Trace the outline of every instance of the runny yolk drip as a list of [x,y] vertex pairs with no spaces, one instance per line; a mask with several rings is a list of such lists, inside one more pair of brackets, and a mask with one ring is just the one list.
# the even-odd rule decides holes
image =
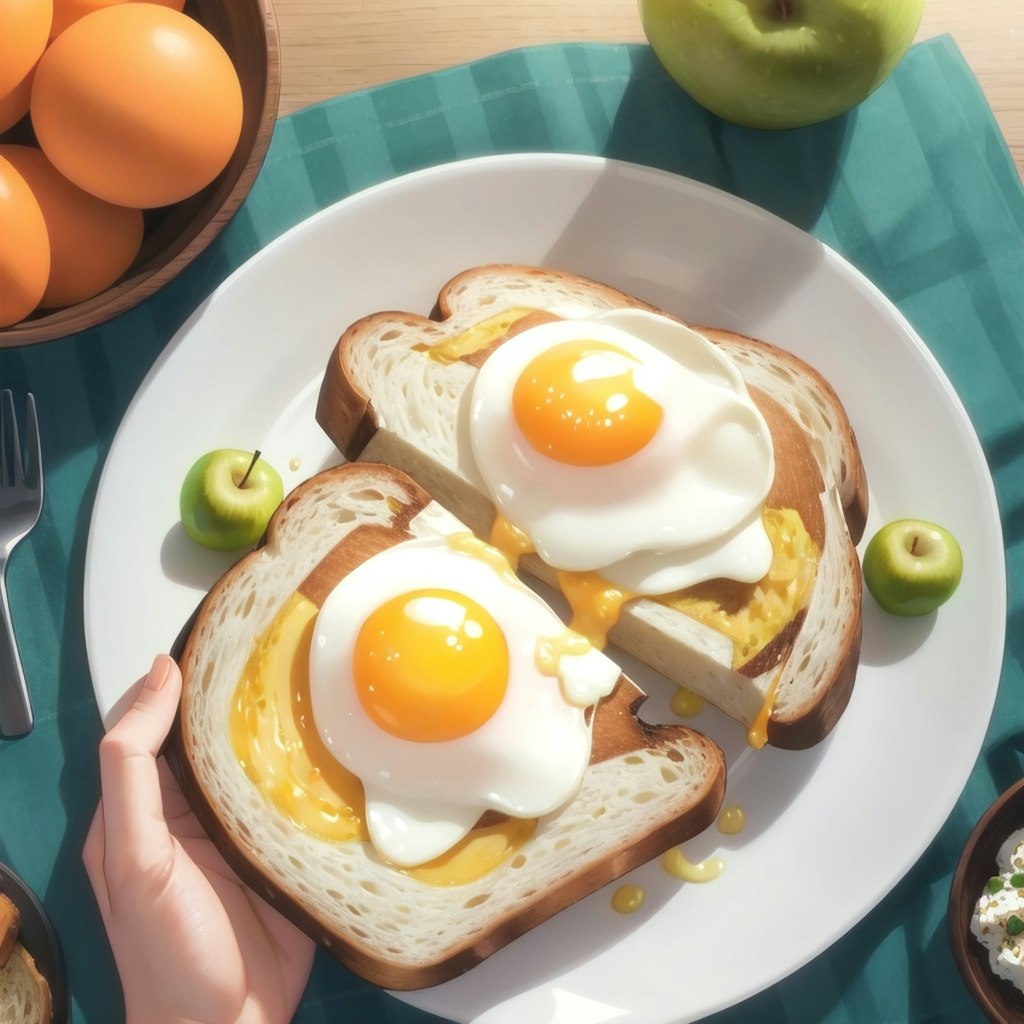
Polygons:
[[371,612],[357,635],[353,657],[353,678],[359,700],[372,720],[381,728],[395,736],[417,742],[442,742],[464,736],[482,726],[500,706],[509,681],[509,653],[505,635],[491,615],[474,600],[452,590],[422,589],[398,595]]
[[514,585],[518,585],[519,581],[509,557],[505,551],[478,538],[473,534],[467,531],[450,534],[446,537],[446,544],[453,550],[468,554],[485,563],[501,578]]
[[645,891],[641,886],[633,884],[625,884],[616,889],[611,900],[612,907],[616,912],[624,914],[634,913],[642,906],[645,896]]
[[717,828],[723,835],[738,835],[746,825],[745,813],[739,805],[731,804],[722,808],[717,820]]
[[674,847],[665,852],[662,856],[660,862],[663,870],[674,877],[686,882],[703,883],[711,881],[718,877],[726,866],[720,857],[710,857],[696,864],[689,861],[678,847]]
[[594,572],[570,572],[558,571],[557,576],[559,587],[569,603],[572,613],[570,628],[585,637],[596,649],[601,650],[607,645],[608,633],[617,621],[624,603],[637,595],[631,591],[610,583]]
[[[268,802],[295,826],[327,842],[369,841],[365,820],[365,803],[361,782],[338,762],[323,744],[312,715],[308,667],[310,645],[319,608],[301,594],[293,594],[255,643],[232,696],[228,727],[233,751],[248,779],[260,790]],[[448,852],[421,866],[396,870],[432,885],[462,885],[482,877],[521,848],[536,828],[536,820],[508,819],[475,829]]]
[[513,568],[517,568],[520,556],[535,552],[533,543],[526,533],[499,514],[495,518],[491,528],[490,543],[504,554]]
[[767,744],[767,730],[768,722],[774,709],[775,699],[779,682],[781,675],[781,671],[777,671],[765,695],[765,699],[754,721],[749,728],[747,734],[747,741],[749,746],[754,749],[761,749]]
[[704,709],[704,700],[700,695],[680,685],[672,696],[670,702],[670,709],[672,713],[680,717],[694,717]]
[[536,356],[523,371],[513,387],[512,401],[514,419],[528,443],[539,453],[565,465],[594,467],[621,462],[643,449],[656,434],[664,414],[660,404],[637,387],[633,373],[638,363],[627,352],[605,342],[582,340],[555,345]]
[[[732,669],[739,670],[767,646],[806,604],[812,592],[819,555],[814,541],[804,527],[798,511],[791,509],[765,509],[762,519],[773,548],[773,560],[767,575],[753,585],[718,579],[655,598],[733,639]],[[607,645],[608,633],[618,620],[624,602],[640,595],[607,581],[596,572],[559,572],[557,582],[573,613],[571,628],[586,637],[595,648],[602,649]],[[529,535],[498,514],[492,526],[490,541],[515,567],[520,556],[534,551]],[[677,714],[688,715],[699,713],[698,696],[680,692]]]

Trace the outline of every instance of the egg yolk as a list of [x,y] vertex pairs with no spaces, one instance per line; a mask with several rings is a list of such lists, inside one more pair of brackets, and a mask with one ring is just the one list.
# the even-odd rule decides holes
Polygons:
[[438,589],[424,589],[401,594],[384,603],[367,617],[357,636],[353,656],[353,680],[359,700],[372,721],[390,734],[417,742],[441,742],[467,735],[485,723],[501,705],[508,683],[509,657],[506,636],[490,614],[473,600],[457,592]]
[[512,395],[514,420],[530,445],[540,453],[560,463],[576,466],[596,466],[614,464],[634,455],[653,439],[664,415],[661,405],[637,387],[634,378],[635,358],[607,342],[580,340],[557,344],[534,358],[516,381]]

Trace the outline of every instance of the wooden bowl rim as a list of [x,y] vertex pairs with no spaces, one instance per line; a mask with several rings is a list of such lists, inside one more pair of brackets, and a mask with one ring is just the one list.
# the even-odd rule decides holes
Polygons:
[[965,985],[979,1006],[993,1024],[1013,1024],[1020,1021],[1024,997],[1022,993],[1016,1005],[1012,1002],[1016,991],[1011,984],[997,977],[989,968],[987,948],[977,941],[970,929],[970,921],[983,884],[976,876],[991,877],[996,871],[996,852],[1011,833],[1024,826],[1024,777],[997,797],[974,826],[964,846],[951,883],[947,915],[949,939],[955,961]]
[[261,12],[266,54],[266,80],[259,119],[255,127],[254,145],[228,196],[203,226],[163,263],[134,273],[89,299],[33,319],[28,319],[0,330],[0,348],[18,347],[62,338],[101,326],[145,301],[186,269],[214,240],[229,223],[246,198],[264,162],[271,141],[279,107],[281,80],[280,40],[273,0],[254,0]]

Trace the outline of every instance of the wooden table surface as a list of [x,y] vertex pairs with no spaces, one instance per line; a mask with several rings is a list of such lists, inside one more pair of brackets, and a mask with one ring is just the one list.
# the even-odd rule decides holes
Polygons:
[[[282,115],[316,101],[399,78],[447,67],[521,46],[552,42],[646,42],[634,0],[325,0],[273,0],[280,34],[283,73],[280,111]],[[982,87],[1011,150],[1019,172],[1024,176],[1024,0],[927,0],[918,38],[923,40],[946,32],[952,35]]]

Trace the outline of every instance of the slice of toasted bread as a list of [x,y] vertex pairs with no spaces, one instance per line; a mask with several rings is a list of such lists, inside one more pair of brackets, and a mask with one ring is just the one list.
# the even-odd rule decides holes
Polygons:
[[169,744],[169,757],[200,820],[239,876],[356,973],[389,989],[412,989],[436,984],[468,969],[516,937],[597,888],[706,828],[715,818],[725,793],[724,757],[716,745],[688,727],[646,725],[636,714],[645,697],[624,675],[592,714],[592,754],[577,795],[566,806],[541,818],[517,853],[473,882],[442,886],[430,884],[386,864],[367,841],[331,842],[298,827],[250,781],[233,749],[228,724],[232,696],[256,641],[291,595],[300,594],[318,607],[337,582],[376,553],[411,538],[445,536],[462,527],[421,488],[391,467],[360,463],[323,471],[288,495],[270,523],[264,545],[242,559],[212,589],[191,625],[180,661],[184,683],[179,713]]
[[20,912],[17,906],[4,894],[0,892],[0,967],[5,966],[12,953],[17,942],[20,926]]
[[48,1024],[52,1019],[52,1000],[49,985],[38,969],[33,958],[19,941],[14,947],[6,965],[0,968],[0,1021],[4,1024]]
[[[719,329],[698,328],[733,359],[772,431],[777,476],[766,506],[795,508],[818,547],[819,563],[810,595],[755,658],[736,666],[732,639],[676,606],[649,597],[628,601],[609,637],[612,642],[729,714],[751,730],[751,742],[795,749],[810,747],[828,735],[847,705],[855,677],[861,634],[861,582],[855,547],[867,518],[867,482],[856,439],[840,400],[824,378],[800,359],[768,343]],[[519,266],[490,265],[465,271],[443,286],[431,317],[393,311],[371,314],[346,329],[330,357],[318,401],[317,420],[345,457],[392,464],[410,475],[482,537],[488,537],[496,512],[473,459],[467,425],[470,392],[477,369],[495,348],[524,327],[553,316],[629,307],[660,312],[642,300],[576,275]],[[700,591],[724,607],[755,603],[757,595],[722,580]],[[431,358],[432,348],[475,335],[475,342],[456,358]],[[531,555],[523,559],[523,568],[550,583],[555,572]]]

